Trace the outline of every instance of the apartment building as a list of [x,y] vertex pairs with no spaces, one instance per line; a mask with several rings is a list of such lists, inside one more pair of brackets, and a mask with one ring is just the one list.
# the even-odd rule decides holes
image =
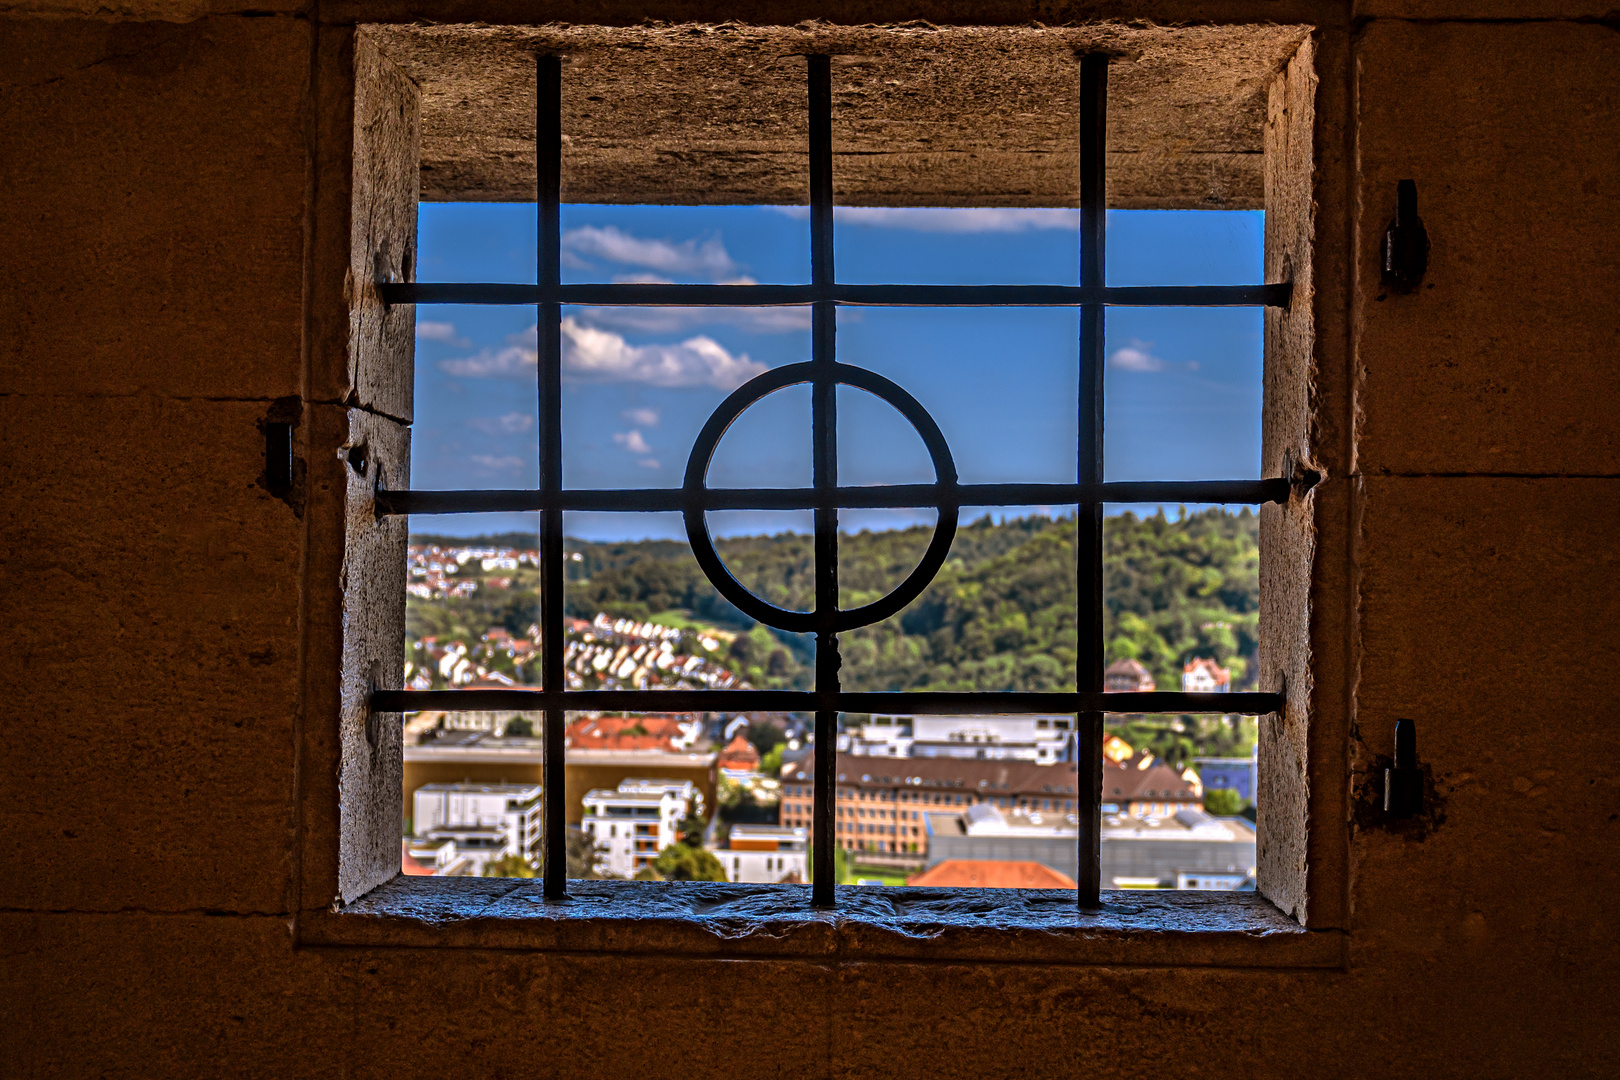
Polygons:
[[514,854],[533,861],[540,849],[542,816],[540,784],[464,783],[430,783],[417,788],[412,797],[412,830],[418,841],[453,840],[455,856],[466,861],[465,876],[481,876],[488,862]]
[[714,851],[731,882],[771,883],[789,880],[800,882],[808,881],[808,829],[800,827],[737,824],[732,826],[726,847]]
[[597,788],[584,795],[582,829],[604,853],[599,859],[597,871],[628,878],[650,865],[662,850],[677,841],[682,820],[703,812],[703,795],[691,780],[661,779],[625,779],[615,789]]
[[939,757],[992,760],[1021,760],[1047,764],[1073,759],[1075,743],[1073,716],[987,715],[951,716],[897,716],[877,715],[851,733],[840,737],[839,750],[857,756],[890,757]]

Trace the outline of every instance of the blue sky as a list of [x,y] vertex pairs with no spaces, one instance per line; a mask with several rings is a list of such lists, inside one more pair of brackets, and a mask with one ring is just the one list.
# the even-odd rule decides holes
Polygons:
[[[808,309],[565,309],[564,483],[572,487],[679,486],[695,433],[727,393],[760,371],[810,358]],[[844,309],[839,310],[838,358],[892,378],[920,400],[944,430],[964,482],[1074,480],[1079,314],[1064,309]],[[1112,309],[1107,312],[1105,466],[1109,480],[1253,478],[1259,476],[1262,318],[1259,309]],[[533,308],[419,307],[412,487],[426,489],[530,487],[538,482]],[[808,216],[804,208],[569,206],[563,209],[564,280],[799,283],[809,280]],[[1077,216],[1068,210],[838,210],[835,265],[841,282],[964,283],[1077,283]],[[1258,212],[1113,211],[1108,216],[1108,281],[1114,285],[1255,283],[1262,280],[1262,215]],[[422,204],[418,277],[424,281],[535,281],[535,210],[532,204]],[[780,392],[753,406],[723,439],[710,474],[711,485],[800,486],[810,480],[809,393],[803,386]],[[897,412],[861,391],[842,388],[839,409],[841,481],[852,484],[926,482],[933,475],[920,441]],[[566,523],[569,534],[593,540],[685,535],[677,515],[575,514]],[[528,514],[418,518],[415,530],[465,535],[535,526]],[[808,528],[808,514],[746,513],[722,515],[713,524],[720,533],[756,533]],[[927,511],[846,511],[845,528],[882,528],[933,519]]]

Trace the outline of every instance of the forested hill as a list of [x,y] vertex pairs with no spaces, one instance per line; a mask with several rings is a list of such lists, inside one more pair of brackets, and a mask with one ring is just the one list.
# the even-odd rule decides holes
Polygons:
[[[1034,517],[997,524],[986,518],[960,528],[949,561],[922,596],[898,617],[841,636],[844,687],[853,690],[980,689],[1073,689],[1076,665],[1075,520]],[[1152,671],[1161,689],[1179,689],[1180,666],[1191,656],[1211,656],[1232,670],[1234,691],[1252,686],[1257,642],[1258,579],[1257,516],[1214,509],[1173,520],[1162,517],[1111,516],[1105,523],[1105,625],[1109,660],[1134,656]],[[606,544],[569,540],[568,612],[588,619],[599,611],[642,619],[679,613],[724,627],[747,629],[749,622],[709,586],[684,543],[665,541]],[[732,573],[763,597],[783,607],[808,609],[813,597],[812,542],[806,535],[725,539],[717,544]],[[868,603],[895,586],[916,563],[932,532],[920,528],[843,536],[839,571],[843,607]],[[808,686],[813,647],[803,639],[776,640],[757,632],[738,636],[730,659],[755,686]]]

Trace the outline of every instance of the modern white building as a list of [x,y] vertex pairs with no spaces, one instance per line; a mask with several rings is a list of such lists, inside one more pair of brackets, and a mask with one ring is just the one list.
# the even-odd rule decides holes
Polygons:
[[468,861],[467,876],[481,876],[488,862],[510,855],[535,860],[541,844],[541,786],[535,784],[468,783],[432,783],[418,788],[413,795],[413,833],[418,841],[453,839],[455,855]]
[[[1253,825],[1244,818],[1215,817],[1191,807],[1166,816],[1140,818],[1105,813],[1101,833],[1101,867],[1103,888],[1253,889],[1256,870],[1256,833]],[[1072,878],[1078,878],[1078,823],[1074,814],[1006,813],[989,804],[976,804],[965,811],[926,813],[928,867],[950,859],[1039,862]]]
[[774,883],[788,878],[801,882],[808,881],[808,834],[806,829],[763,825],[738,824],[732,826],[726,848],[714,851],[731,882]]
[[457,852],[455,841],[446,837],[441,839],[421,838],[405,838],[402,849],[402,872],[408,876],[432,876],[451,877],[472,875],[472,864],[470,860]]
[[870,757],[910,757],[913,740],[911,733],[911,717],[875,716],[851,732],[839,734],[838,753]]
[[1016,760],[1047,764],[1074,759],[1074,720],[1073,716],[980,715],[976,716],[875,716],[851,735],[841,750],[859,756],[916,757],[988,760]]
[[651,864],[662,850],[677,841],[681,822],[689,816],[703,814],[703,795],[695,784],[687,780],[661,779],[625,779],[614,789],[592,789],[583,798],[582,830],[605,853],[598,861],[597,871],[628,878]]

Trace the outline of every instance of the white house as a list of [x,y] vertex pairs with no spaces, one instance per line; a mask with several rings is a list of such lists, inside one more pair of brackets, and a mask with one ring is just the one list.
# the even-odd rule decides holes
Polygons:
[[875,716],[851,735],[840,735],[839,752],[859,756],[882,757],[919,757],[987,760],[1016,760],[1047,764],[1074,759],[1074,717],[1067,716],[993,715],[963,716],[918,716]]
[[597,870],[628,878],[650,865],[662,850],[677,841],[681,823],[686,817],[703,813],[703,795],[692,781],[668,779],[625,779],[614,789],[592,789],[583,799],[582,831],[606,853],[598,861]]
[[454,853],[468,861],[467,876],[481,876],[488,862],[510,855],[535,860],[541,841],[541,786],[524,784],[434,783],[417,788],[413,798],[413,834],[419,840],[454,840]]
[[796,882],[808,881],[808,846],[806,829],[761,825],[738,824],[732,826],[727,847],[714,852],[731,882],[774,883],[791,876]]
[[963,759],[1032,761],[1038,764],[1052,764],[1073,758],[1074,718],[1070,716],[998,715],[974,716],[917,716],[912,718],[912,755],[916,757],[941,757]]
[[1228,692],[1230,688],[1230,670],[1221,667],[1211,658],[1194,658],[1185,665],[1182,677],[1182,692],[1197,693]]

